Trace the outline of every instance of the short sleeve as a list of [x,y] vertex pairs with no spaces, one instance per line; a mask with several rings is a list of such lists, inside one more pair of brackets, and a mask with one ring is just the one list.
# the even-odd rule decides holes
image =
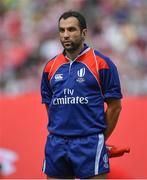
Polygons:
[[104,100],[109,99],[107,98],[121,99],[122,97],[121,88],[118,72],[116,67],[112,61],[108,58],[104,60],[106,61],[106,62],[108,66],[107,66],[108,68],[101,69],[99,70],[100,80],[101,87],[104,98]]
[[50,85],[48,78],[48,72],[43,72],[42,76],[41,85],[41,91],[42,103],[49,104],[50,104],[52,95],[52,93]]

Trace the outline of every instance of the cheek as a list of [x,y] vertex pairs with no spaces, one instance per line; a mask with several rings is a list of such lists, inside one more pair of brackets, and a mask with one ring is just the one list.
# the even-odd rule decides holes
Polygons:
[[61,34],[59,34],[59,38],[61,42],[63,39],[63,35]]
[[72,37],[73,39],[78,40],[82,39],[81,34],[77,33],[75,34],[73,34]]

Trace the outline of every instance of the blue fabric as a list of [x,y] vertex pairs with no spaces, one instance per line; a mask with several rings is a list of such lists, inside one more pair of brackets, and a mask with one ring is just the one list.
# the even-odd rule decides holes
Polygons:
[[41,89],[42,103],[50,104],[50,103],[52,96],[52,92],[48,79],[48,73],[47,72],[43,72],[41,84]]
[[[48,127],[48,131],[53,134],[59,135],[72,136],[89,135],[103,132],[107,127],[105,118],[104,105],[104,101],[109,98],[115,98],[119,99],[122,97],[119,79],[117,70],[115,66],[112,61],[95,51],[95,56],[101,56],[108,66],[108,69],[101,69],[96,73],[100,78],[101,85],[98,83],[91,69],[89,69],[82,61],[74,61],[71,65],[69,61],[64,61],[67,63],[62,63],[49,79],[49,73],[46,69],[43,73],[41,86],[42,102],[48,104],[49,106],[48,116],[49,120]],[[90,57],[89,62],[95,63],[94,58]],[[60,59],[56,59],[57,64]],[[85,50],[89,47],[85,46]]]
[[100,69],[98,73],[99,73],[101,82],[101,86],[104,98],[104,100],[109,99],[107,98],[121,99],[122,97],[121,88],[120,84],[119,77],[117,69],[115,65],[112,61],[112,60],[100,53],[101,52],[95,51],[96,56],[100,56],[107,64],[109,68],[107,69]]
[[[44,173],[48,176],[50,177],[59,178],[69,178],[69,179],[73,177],[78,178],[86,178],[99,174],[108,173],[109,171],[109,163],[108,159],[107,150],[105,144],[102,144],[102,150],[97,155],[97,150],[99,142],[102,139],[99,139],[99,135],[94,135],[83,137],[71,138],[67,137],[55,136],[50,134],[47,139],[45,151],[45,162],[46,162],[43,168]],[[99,167],[97,171],[95,172],[96,159],[98,161]],[[98,159],[95,157],[99,157]]]

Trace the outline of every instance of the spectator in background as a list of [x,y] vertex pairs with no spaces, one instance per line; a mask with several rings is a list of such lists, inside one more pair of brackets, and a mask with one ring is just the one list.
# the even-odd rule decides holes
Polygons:
[[[9,93],[16,94],[22,92],[37,90],[39,86],[39,81],[37,77],[41,77],[41,70],[43,66],[49,58],[57,53],[62,48],[58,42],[56,22],[57,16],[67,9],[76,9],[84,14],[90,27],[88,40],[89,44],[93,44],[96,49],[100,49],[103,53],[108,54],[115,62],[119,70],[122,83],[122,87],[124,95],[147,95],[147,87],[146,83],[147,75],[147,38],[146,34],[147,28],[146,22],[147,16],[146,14],[147,0],[110,0],[112,1],[104,0],[77,0],[79,1],[71,0],[43,0],[45,1],[38,0],[34,1],[30,0],[1,0],[0,3],[0,60],[0,94],[11,94]],[[53,43],[57,51],[50,50],[50,44]],[[26,82],[28,89],[21,88],[26,80]],[[33,69],[30,80],[30,75],[28,69]],[[36,86],[33,88],[31,81],[35,82]],[[13,57],[11,59],[11,52]],[[18,50],[13,51],[18,48]]]

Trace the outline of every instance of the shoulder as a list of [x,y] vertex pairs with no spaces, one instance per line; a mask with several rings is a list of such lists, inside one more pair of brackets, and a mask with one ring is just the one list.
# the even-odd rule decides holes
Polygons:
[[94,50],[94,53],[97,61],[100,69],[108,69],[109,67],[114,65],[114,64],[111,59],[107,56],[96,50]]
[[45,66],[44,71],[45,72],[49,72],[55,62],[56,58],[57,59],[62,55],[60,54],[57,55],[51,59],[49,60],[48,61]]

